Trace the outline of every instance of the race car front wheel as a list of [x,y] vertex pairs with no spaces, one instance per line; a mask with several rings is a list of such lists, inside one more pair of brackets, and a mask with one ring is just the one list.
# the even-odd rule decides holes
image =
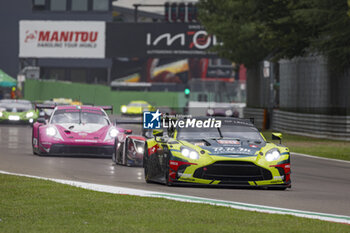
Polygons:
[[151,183],[151,182],[149,178],[148,162],[148,150],[147,141],[145,144],[144,152],[143,163],[144,171],[144,175],[146,183]]
[[168,186],[172,186],[173,184],[171,180],[170,181],[169,171],[170,167],[169,166],[169,160],[170,156],[169,155],[167,152],[167,148],[165,146],[164,150],[165,148],[164,153],[165,153],[164,156],[166,156],[165,163],[164,176],[165,180],[165,184]]

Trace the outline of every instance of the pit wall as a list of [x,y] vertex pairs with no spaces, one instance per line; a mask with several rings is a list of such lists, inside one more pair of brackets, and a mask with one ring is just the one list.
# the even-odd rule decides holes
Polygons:
[[70,98],[74,100],[79,100],[85,104],[104,105],[113,105],[114,111],[116,114],[120,113],[120,106],[128,103],[133,100],[144,100],[155,106],[168,106],[172,108],[185,108],[186,100],[182,92],[148,92],[126,91],[112,91],[108,86],[77,83],[45,80],[26,80],[23,90],[24,94],[24,98],[33,101],[37,101],[48,100],[54,98]]

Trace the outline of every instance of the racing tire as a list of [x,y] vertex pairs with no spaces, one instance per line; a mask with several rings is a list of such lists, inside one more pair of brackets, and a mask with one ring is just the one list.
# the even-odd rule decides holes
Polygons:
[[122,165],[121,161],[120,150],[118,150],[120,149],[116,150],[115,155],[115,164],[120,165]]
[[125,149],[123,158],[124,160],[124,165],[129,167],[132,165],[128,162],[127,155],[128,146],[130,139],[128,138],[126,138],[125,143]]
[[37,152],[36,155],[42,157],[46,156],[45,155],[40,153],[41,152]]
[[150,179],[149,178],[148,171],[148,167],[147,163],[145,163],[144,168],[144,175],[146,183],[152,183]]
[[114,151],[113,149],[114,153],[112,155],[112,159],[113,163],[117,164],[116,161],[116,139],[114,145]]
[[[164,176],[165,180],[165,185],[167,186],[171,186],[174,184],[170,181],[169,172],[169,162],[170,164],[169,159],[170,157],[168,153],[167,154],[167,150],[164,150],[164,153],[167,155],[164,172],[165,172]],[[167,149],[166,147],[163,149]]]
[[143,159],[144,175],[146,183],[152,183],[152,182],[149,178],[148,163],[148,159],[145,158],[148,157],[148,152],[147,147],[148,149],[147,143],[146,141],[144,151],[145,151]]
[[31,140],[32,147],[32,151],[33,155],[37,155],[37,152],[35,150],[33,140],[34,142],[34,129],[32,129],[32,142]]

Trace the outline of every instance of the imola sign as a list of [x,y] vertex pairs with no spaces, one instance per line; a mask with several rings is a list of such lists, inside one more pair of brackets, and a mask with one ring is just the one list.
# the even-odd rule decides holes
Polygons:
[[107,57],[142,57],[146,56],[165,57],[169,56],[174,57],[202,57],[215,56],[216,54],[208,51],[209,48],[218,44],[220,44],[215,35],[209,35],[200,24],[172,23],[107,23],[107,48],[109,48],[106,52]]
[[[179,40],[181,46],[185,46],[186,44],[186,33],[180,33],[172,36],[171,33],[166,33],[159,35],[157,35],[152,41],[152,35],[151,33],[147,33],[146,38],[146,42],[147,46],[152,47],[157,47],[159,43],[160,44],[162,40],[165,40],[166,46],[167,46],[171,47],[173,43],[177,40]],[[189,48],[204,49],[206,49],[212,45],[216,45],[217,43],[216,36],[209,36],[207,32],[203,30],[199,31],[194,32],[194,31],[187,32],[188,36],[192,37],[192,41],[189,45]]]

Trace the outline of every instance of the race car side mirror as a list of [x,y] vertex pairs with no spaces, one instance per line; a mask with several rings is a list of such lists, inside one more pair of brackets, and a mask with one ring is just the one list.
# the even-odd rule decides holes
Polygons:
[[153,136],[155,137],[159,136],[163,136],[163,130],[153,130]]
[[46,124],[46,122],[45,118],[41,118],[41,117],[37,119],[38,124],[39,123]]
[[131,129],[127,129],[123,132],[126,134],[132,134],[132,130]]
[[155,136],[155,141],[158,142],[163,143],[167,141],[167,140],[162,137],[158,136]]
[[282,141],[282,133],[272,133],[272,140],[279,140],[281,145]]

